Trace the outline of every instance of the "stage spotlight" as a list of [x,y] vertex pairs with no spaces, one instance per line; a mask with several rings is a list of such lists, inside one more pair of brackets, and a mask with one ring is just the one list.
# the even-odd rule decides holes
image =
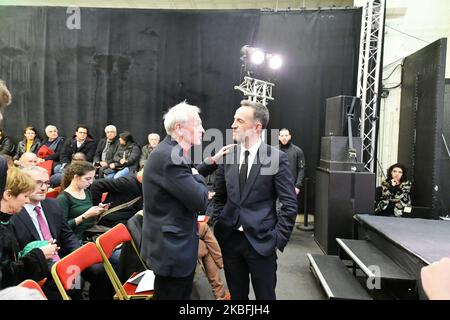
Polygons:
[[252,47],[246,45],[241,48],[242,59],[244,59],[248,58],[251,63],[257,65],[259,65],[263,63],[265,58],[265,54],[261,49]]
[[265,56],[264,52],[258,49],[255,49],[250,55],[250,61],[254,64],[259,65],[263,63],[265,58]]
[[272,54],[268,56],[269,61],[268,64],[271,69],[275,70],[279,69],[282,65],[283,62],[281,56],[280,56],[276,54],[272,55]]

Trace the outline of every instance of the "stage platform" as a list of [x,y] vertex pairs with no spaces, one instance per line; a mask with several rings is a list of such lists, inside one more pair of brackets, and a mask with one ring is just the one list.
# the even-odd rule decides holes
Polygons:
[[360,239],[369,240],[393,260],[417,279],[420,279],[420,269],[424,266],[439,260],[444,257],[450,257],[450,221],[422,219],[399,217],[388,217],[363,214],[358,214],[354,216],[354,239]]

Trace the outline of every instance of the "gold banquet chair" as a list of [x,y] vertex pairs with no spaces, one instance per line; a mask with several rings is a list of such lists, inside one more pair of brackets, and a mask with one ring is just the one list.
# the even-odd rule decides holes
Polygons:
[[[153,290],[136,293],[137,285],[127,282],[122,284],[111,264],[109,259],[116,247],[126,242],[130,242],[144,269],[148,270],[147,266],[140,255],[138,250],[128,230],[124,224],[119,224],[117,225],[101,235],[96,240],[97,246],[102,256],[105,269],[113,285],[116,292],[115,299],[125,300],[136,299],[151,299],[153,296]],[[129,279],[139,274],[136,272],[129,277]]]
[[92,242],[88,242],[65,257],[58,261],[52,266],[51,273],[59,291],[64,300],[72,300],[67,293],[67,291],[73,288],[77,280],[80,280],[80,276],[81,272],[97,263],[102,263],[102,257],[96,245]]

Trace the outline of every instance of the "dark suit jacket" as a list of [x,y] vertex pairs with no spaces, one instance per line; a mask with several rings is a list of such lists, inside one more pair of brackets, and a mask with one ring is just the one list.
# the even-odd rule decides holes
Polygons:
[[[267,256],[273,253],[277,248],[282,252],[287,243],[295,223],[297,211],[297,201],[292,176],[290,171],[286,154],[262,142],[252,166],[241,197],[239,187],[239,165],[240,149],[236,147],[224,158],[224,164],[219,166],[216,172],[214,204],[218,219],[214,229],[217,240],[221,243],[225,243],[230,235],[233,229],[241,225],[247,238],[254,249],[263,256]],[[278,197],[283,205],[280,214],[277,216],[275,203]]]
[[[57,200],[55,199],[47,199],[41,202],[42,207],[49,226],[50,231],[54,239],[56,239],[57,243],[60,248],[59,255],[62,258],[76,249],[80,246],[80,242],[64,219],[61,209]],[[27,211],[23,208],[20,213],[13,216],[10,220],[20,248],[23,249],[27,243],[37,240],[40,240],[39,235]]]
[[144,205],[143,231],[141,253],[149,267],[159,276],[186,277],[194,271],[196,265],[198,246],[197,212],[206,210],[208,199],[208,195],[206,183],[204,177],[200,175],[193,175],[188,160],[181,156],[181,149],[176,141],[172,141],[170,137],[166,137],[151,153],[144,169],[143,183]]
[[77,146],[76,138],[68,139],[65,142],[62,150],[60,154],[60,163],[70,164],[73,154],[80,152],[85,153],[87,162],[93,162],[94,155],[96,148],[96,144],[94,140],[89,137],[80,145],[79,149]]
[[[101,201],[102,193],[107,192],[108,193],[104,203],[111,203],[110,208],[114,207],[132,200],[142,195],[142,186],[135,175],[128,175],[130,176],[121,177],[117,179],[97,179],[92,183],[91,188],[92,199],[93,205],[98,205]],[[123,223],[126,224],[128,219],[130,219],[135,213],[143,208],[143,201],[142,198],[131,206],[110,214],[100,220],[99,224],[111,227],[119,223]]]

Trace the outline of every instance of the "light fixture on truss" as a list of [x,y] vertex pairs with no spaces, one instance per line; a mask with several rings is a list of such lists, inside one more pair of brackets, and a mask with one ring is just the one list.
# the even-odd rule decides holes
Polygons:
[[274,84],[269,80],[275,76],[277,70],[281,68],[283,61],[280,55],[266,52],[259,48],[244,45],[241,49],[241,58],[242,62],[241,73],[245,77],[240,79],[241,83],[237,86],[234,86],[234,89],[241,91],[246,98],[249,100],[261,103],[267,107],[268,101],[273,101],[272,90]]

